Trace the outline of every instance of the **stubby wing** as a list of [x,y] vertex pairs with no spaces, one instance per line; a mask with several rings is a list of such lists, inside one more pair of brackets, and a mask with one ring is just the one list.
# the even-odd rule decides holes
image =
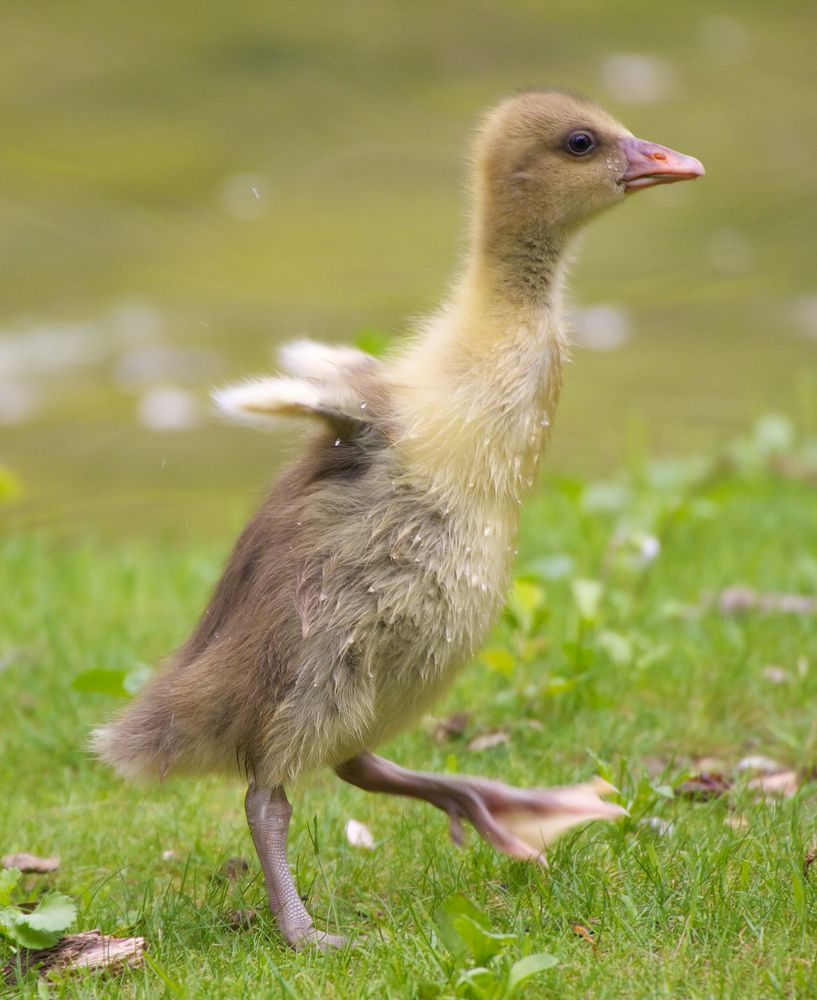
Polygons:
[[376,359],[353,348],[328,346],[305,340],[286,345],[281,352],[282,367],[292,375],[250,379],[242,383],[215,391],[213,397],[218,408],[231,418],[254,424],[269,423],[269,417],[305,415],[321,419],[335,429],[346,433],[368,423],[359,389],[361,378],[369,379],[380,364]]
[[377,359],[356,348],[347,346],[326,345],[306,338],[283,345],[279,353],[281,368],[288,373],[299,378],[313,379],[329,383],[340,381],[357,372],[376,369],[380,364]]

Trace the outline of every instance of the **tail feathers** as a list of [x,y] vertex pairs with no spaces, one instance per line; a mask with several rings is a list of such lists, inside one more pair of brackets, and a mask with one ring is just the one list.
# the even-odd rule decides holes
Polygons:
[[172,661],[156,675],[120,716],[91,734],[90,750],[122,777],[131,781],[162,781],[171,774],[235,773],[249,771],[251,754],[246,747],[247,734],[258,732],[257,701],[251,698],[249,708],[241,701],[243,689],[236,690],[229,672],[214,670],[212,660],[204,659],[186,664],[181,661]]
[[89,743],[89,750],[110,767],[122,778],[131,782],[161,781],[165,778],[171,766],[171,761],[156,747],[124,725],[122,720],[93,730]]
[[133,782],[162,780],[180,765],[190,770],[191,748],[178,727],[172,708],[161,699],[151,696],[155,693],[149,687],[120,717],[92,732],[89,747],[92,753],[113,768],[118,775]]

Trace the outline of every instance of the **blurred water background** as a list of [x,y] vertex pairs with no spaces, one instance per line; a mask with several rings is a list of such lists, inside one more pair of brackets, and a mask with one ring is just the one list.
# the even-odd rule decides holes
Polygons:
[[5,515],[10,529],[29,524],[184,538],[229,532],[301,434],[294,426],[268,435],[222,425],[209,410],[211,386],[272,368],[275,345],[297,335],[342,342],[369,330],[398,335],[442,297],[461,245],[465,146],[479,110],[521,86],[556,84],[584,91],[618,115],[636,134],[697,155],[708,168],[704,181],[641,193],[591,227],[571,281],[577,344],[547,466],[569,475],[602,475],[636,447],[664,453],[712,447],[769,410],[817,420],[817,59],[817,4],[801,0],[643,4],[643,0],[399,2],[395,0],[302,3],[60,0],[10,1],[0,11],[3,51],[0,70],[0,462],[19,477],[22,493]]

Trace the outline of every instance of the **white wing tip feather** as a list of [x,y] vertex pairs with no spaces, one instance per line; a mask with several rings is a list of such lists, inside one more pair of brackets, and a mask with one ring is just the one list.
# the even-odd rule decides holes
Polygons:
[[356,348],[345,346],[333,346],[306,339],[302,339],[284,345],[280,350],[279,355],[281,366],[287,371],[296,376],[321,380],[342,377],[343,370],[372,361],[370,356]]
[[226,416],[245,421],[278,414],[307,414],[320,408],[323,395],[318,387],[297,378],[274,377],[251,379],[239,384],[213,391],[213,402]]

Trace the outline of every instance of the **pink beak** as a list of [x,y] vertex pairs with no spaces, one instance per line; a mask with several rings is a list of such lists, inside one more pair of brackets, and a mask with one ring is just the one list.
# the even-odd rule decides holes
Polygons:
[[622,140],[621,145],[627,159],[627,168],[621,178],[625,191],[630,192],[654,185],[694,179],[704,175],[705,171],[701,162],[695,158],[678,152],[664,146],[633,137],[628,137]]

